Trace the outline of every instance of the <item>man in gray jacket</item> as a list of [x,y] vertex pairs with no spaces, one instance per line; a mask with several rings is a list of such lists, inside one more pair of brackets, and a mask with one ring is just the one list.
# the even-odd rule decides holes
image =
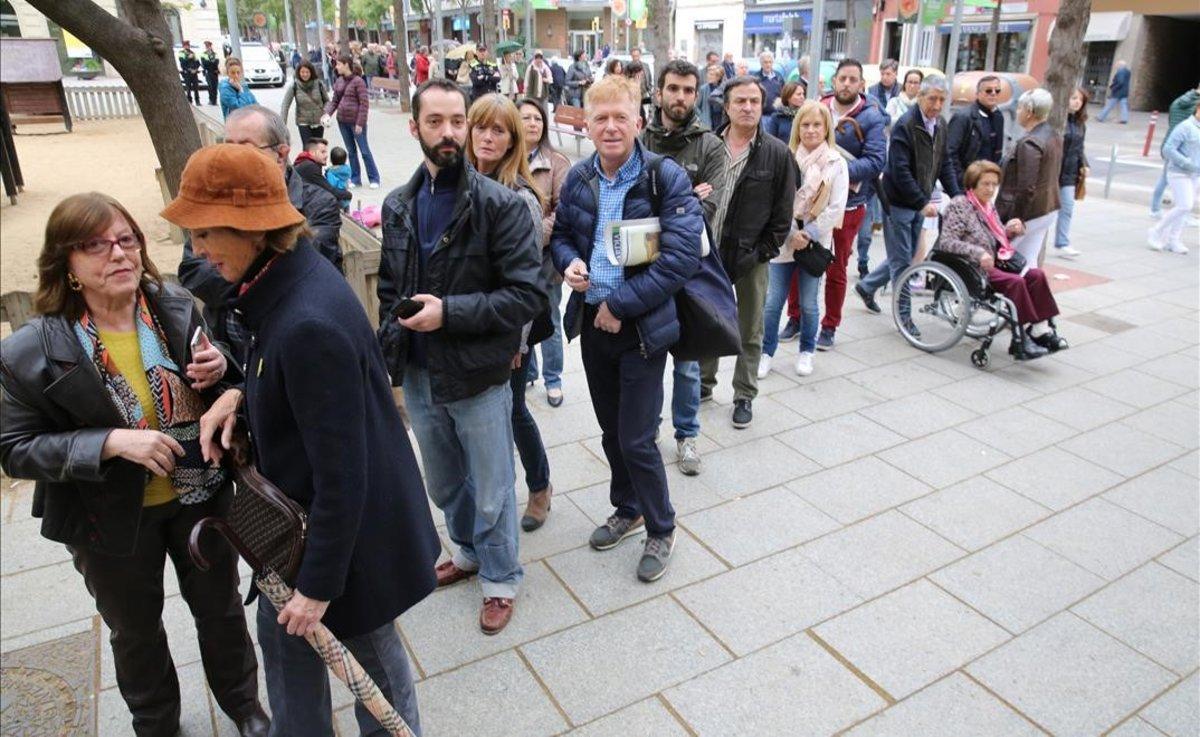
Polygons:
[[[697,67],[686,60],[673,60],[663,67],[657,79],[657,94],[659,104],[641,137],[644,145],[652,152],[672,158],[687,172],[695,193],[700,199],[706,221],[711,227],[723,192],[725,175],[728,159],[725,146],[718,137],[699,121],[696,111],[697,93],[701,80]],[[700,371],[698,361],[674,361],[672,414],[681,472],[688,475],[699,475],[701,462],[696,443],[699,431]]]

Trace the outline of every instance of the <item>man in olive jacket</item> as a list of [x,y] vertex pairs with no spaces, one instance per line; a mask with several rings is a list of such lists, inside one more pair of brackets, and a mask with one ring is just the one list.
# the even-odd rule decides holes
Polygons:
[[[664,66],[658,76],[657,89],[660,104],[641,136],[643,144],[654,153],[673,158],[687,173],[693,190],[700,199],[706,221],[711,224],[723,194],[728,157],[722,141],[701,122],[696,113],[697,92],[701,81],[699,70],[687,60],[673,60]],[[701,463],[696,441],[699,431],[700,369],[697,361],[674,361],[672,414],[681,472],[687,475],[698,475]]]
[[410,132],[419,142],[426,158],[408,183],[390,193],[382,205],[383,239],[377,291],[380,303],[379,337],[393,383],[404,386],[406,403],[423,459],[428,494],[445,514],[448,534],[457,548],[450,559],[437,567],[438,586],[447,586],[479,573],[484,598],[479,624],[484,634],[496,634],[508,624],[523,574],[518,553],[510,378],[523,341],[525,325],[550,308],[541,270],[541,252],[526,204],[517,193],[478,173],[465,159],[467,99],[461,88],[447,79],[435,79],[420,85],[414,96]]

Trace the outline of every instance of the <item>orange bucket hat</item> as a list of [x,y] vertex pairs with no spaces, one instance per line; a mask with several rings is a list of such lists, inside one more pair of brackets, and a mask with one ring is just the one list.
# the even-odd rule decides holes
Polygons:
[[290,203],[283,173],[275,160],[253,147],[241,144],[215,144],[200,149],[191,155],[182,174],[178,196],[162,210],[161,217],[180,227],[188,229],[224,227],[247,231],[269,231],[302,223],[306,218]]

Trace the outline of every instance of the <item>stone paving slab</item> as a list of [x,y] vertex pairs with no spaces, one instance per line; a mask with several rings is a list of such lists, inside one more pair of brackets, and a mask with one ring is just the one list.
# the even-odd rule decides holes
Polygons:
[[926,737],[1041,737],[1044,733],[970,679],[960,673],[956,672],[924,689],[877,716],[866,721],[845,733],[846,737],[912,737],[917,734]]

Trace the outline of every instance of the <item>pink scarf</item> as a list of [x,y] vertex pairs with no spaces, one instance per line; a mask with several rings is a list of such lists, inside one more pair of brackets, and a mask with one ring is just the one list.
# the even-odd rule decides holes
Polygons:
[[801,174],[801,184],[794,198],[793,215],[797,220],[805,221],[819,188],[823,181],[828,181],[827,173],[833,164],[828,154],[830,149],[826,142],[822,142],[819,146],[811,151],[807,151],[802,145],[798,146],[794,156]]
[[999,243],[996,259],[1001,260],[1010,259],[1015,250],[1010,244],[1004,227],[1000,222],[997,211],[990,202],[985,205],[976,196],[973,191],[968,191],[966,197],[983,219],[989,230]]

